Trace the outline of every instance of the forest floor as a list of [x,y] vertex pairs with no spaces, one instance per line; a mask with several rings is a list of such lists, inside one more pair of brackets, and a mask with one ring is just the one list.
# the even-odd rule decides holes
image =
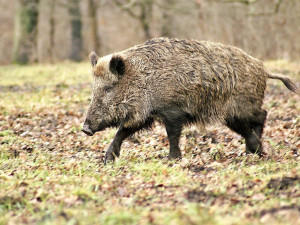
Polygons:
[[[80,131],[89,103],[92,79],[91,69],[88,63],[63,63],[51,65],[7,66],[0,67],[0,224],[130,224],[270,224],[300,224],[300,96],[290,92],[280,81],[268,80],[264,108],[268,110],[268,116],[263,137],[264,156],[246,155],[244,142],[241,137],[222,126],[209,127],[204,135],[193,126],[185,128],[180,143],[183,155],[182,161],[168,161],[168,140],[163,126],[157,123],[152,129],[141,132],[123,143],[121,157],[113,164],[103,165],[104,154],[117,129],[108,129],[89,137]],[[300,64],[283,61],[265,62],[268,69],[290,75],[300,88]]]

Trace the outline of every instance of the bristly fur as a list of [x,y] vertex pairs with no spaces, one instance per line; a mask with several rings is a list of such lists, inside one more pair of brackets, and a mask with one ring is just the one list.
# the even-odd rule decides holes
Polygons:
[[[161,120],[166,126],[170,142],[170,155],[175,157],[179,155],[179,150],[177,140],[183,125],[187,124],[198,123],[203,125],[220,122],[226,125],[243,136],[246,140],[247,151],[261,153],[261,144],[260,139],[267,112],[261,108],[263,101],[267,78],[280,79],[292,91],[296,92],[297,88],[289,78],[268,72],[261,61],[250,56],[238,48],[214,42],[163,38],[156,38],[118,53],[98,59],[94,71],[94,82],[93,97],[88,113],[86,122],[94,132],[101,130],[109,126],[119,125],[120,129],[109,151],[117,152],[115,145],[119,145],[126,136],[151,124],[155,120]],[[90,62],[95,64],[95,55]]]

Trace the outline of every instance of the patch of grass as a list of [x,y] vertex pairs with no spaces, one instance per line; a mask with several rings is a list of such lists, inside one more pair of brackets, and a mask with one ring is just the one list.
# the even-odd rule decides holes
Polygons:
[[4,131],[0,131],[0,137],[12,136],[13,135],[13,131],[9,130],[2,130]]
[[20,65],[16,65],[2,66],[0,70],[1,82],[1,86],[36,86],[55,85],[66,88],[69,85],[80,83],[83,83],[88,80],[90,81],[92,80],[91,69],[90,64],[86,62],[82,63],[77,63],[65,62],[67,63],[54,64],[56,65],[50,64]]

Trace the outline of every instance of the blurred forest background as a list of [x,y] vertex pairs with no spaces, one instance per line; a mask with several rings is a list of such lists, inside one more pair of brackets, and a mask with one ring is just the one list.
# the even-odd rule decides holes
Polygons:
[[144,41],[149,38],[163,36],[218,41],[240,47],[259,59],[275,59],[282,58],[290,60],[298,60],[300,56],[300,0],[9,0],[0,0],[0,64],[40,62],[38,63],[53,62],[65,60],[72,60],[77,61],[86,60],[89,52],[93,50],[102,56],[112,52],[119,51]]

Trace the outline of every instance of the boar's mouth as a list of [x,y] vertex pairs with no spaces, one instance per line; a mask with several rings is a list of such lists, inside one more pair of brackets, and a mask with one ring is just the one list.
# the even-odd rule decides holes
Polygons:
[[93,136],[95,132],[93,132],[91,128],[90,129],[89,125],[85,124],[84,125],[81,131],[82,131],[89,136]]
[[120,123],[119,121],[114,121],[114,122],[107,124],[109,123],[103,123],[98,126],[96,130],[93,130],[88,124],[84,124],[82,129],[80,130],[83,132],[87,135],[90,136],[92,136],[97,132],[104,130],[109,127],[117,127],[121,124]]

